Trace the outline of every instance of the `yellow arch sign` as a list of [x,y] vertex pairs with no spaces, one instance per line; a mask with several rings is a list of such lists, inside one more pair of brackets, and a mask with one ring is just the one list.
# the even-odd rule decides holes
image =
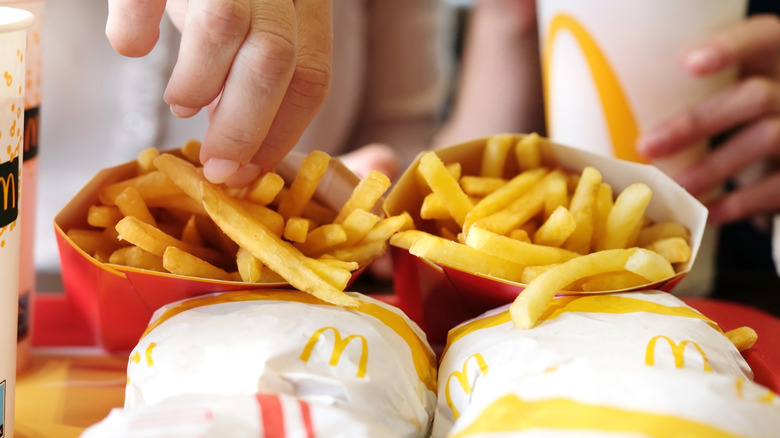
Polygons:
[[[552,124],[552,114],[550,101],[551,93],[551,70],[553,47],[553,43],[557,35],[563,31],[568,31],[575,38],[581,49],[594,80],[597,93],[600,99],[602,108],[615,157],[630,161],[646,163],[647,161],[636,152],[635,146],[638,135],[638,126],[632,109],[619,80],[608,60],[599,46],[586,29],[573,17],[567,14],[557,14],[551,21],[544,47],[542,51],[542,68],[544,93],[548,100],[545,110],[545,114],[548,125]],[[553,126],[547,126],[551,133]]]

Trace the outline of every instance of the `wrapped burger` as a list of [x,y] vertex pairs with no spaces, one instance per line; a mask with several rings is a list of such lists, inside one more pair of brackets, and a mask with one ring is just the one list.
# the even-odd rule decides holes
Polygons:
[[[222,397],[267,394],[293,397],[317,409],[343,410],[342,417],[355,417],[368,432],[363,436],[384,436],[375,431],[390,430],[397,437],[422,437],[428,434],[435,406],[436,358],[420,329],[397,309],[363,295],[350,293],[359,306],[349,308],[332,305],[307,294],[290,290],[269,291],[242,291],[208,295],[167,305],[156,311],[149,326],[130,356],[125,404],[125,416],[143,410],[167,409],[164,404],[173,398],[205,394]],[[323,436],[334,436],[318,430],[314,431]],[[238,400],[230,403],[249,403]]]
[[658,290],[593,295],[559,296],[549,304],[538,324],[531,329],[518,329],[513,324],[507,304],[451,329],[439,369],[439,395],[432,436],[506,436],[570,436],[573,430],[580,436],[602,436],[606,431],[621,436],[771,436],[780,424],[780,404],[772,392],[752,382],[752,372],[739,351],[718,325],[670,294]]

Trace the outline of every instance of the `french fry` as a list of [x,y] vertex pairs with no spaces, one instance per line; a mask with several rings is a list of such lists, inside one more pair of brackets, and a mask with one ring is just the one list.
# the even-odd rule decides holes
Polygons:
[[674,269],[669,261],[659,254],[653,251],[642,248],[635,248],[633,253],[626,262],[624,268],[629,271],[639,275],[651,282],[658,281],[671,277],[675,273]]
[[330,160],[330,156],[323,152],[314,150],[307,155],[289,188],[285,193],[280,202],[277,211],[286,219],[297,216],[302,216],[305,206],[311,198],[315,191],[319,182],[329,166]]
[[68,238],[74,242],[74,244],[88,254],[92,255],[99,254],[110,254],[115,250],[121,246],[120,242],[108,239],[102,230],[93,230],[76,228],[72,228],[66,232]]
[[337,246],[347,241],[348,236],[342,225],[330,223],[322,225],[310,231],[304,242],[296,243],[295,247],[308,256],[318,256],[329,249]]
[[581,283],[580,289],[585,292],[608,291],[614,291],[632,288],[649,283],[646,278],[627,270],[626,272],[613,272],[591,276]]
[[515,153],[519,171],[523,171],[540,167],[542,164],[540,146],[540,137],[537,133],[532,133],[524,137],[516,144]]
[[236,258],[237,268],[242,281],[249,283],[256,283],[260,281],[263,271],[263,264],[246,249],[239,247]]
[[370,212],[378,201],[391,185],[389,178],[385,175],[372,169],[366,177],[361,180],[353,190],[350,196],[340,210],[333,223],[343,223],[354,211],[359,210]]
[[196,217],[193,215],[190,217],[182,228],[181,240],[190,244],[201,246],[203,246],[205,242],[197,226]]
[[420,210],[420,216],[422,219],[443,220],[451,218],[451,215],[442,198],[437,193],[430,193],[424,197]]
[[277,197],[284,187],[284,181],[282,177],[276,173],[272,172],[267,172],[250,185],[246,198],[261,205],[266,206],[272,203]]
[[535,169],[521,173],[513,178],[506,184],[492,193],[486,196],[481,200],[468,212],[462,228],[466,233],[472,224],[503,209],[519,197],[528,191],[547,173],[547,169]]
[[590,252],[591,241],[593,237],[594,219],[594,212],[596,199],[602,180],[600,172],[592,167],[586,167],[582,172],[574,193],[571,199],[569,208],[576,222],[576,226],[574,231],[564,244],[564,248],[582,254],[586,254]]
[[115,201],[116,205],[121,213],[125,216],[132,216],[144,222],[153,226],[157,226],[157,223],[137,189],[131,186],[128,186],[116,196]]
[[174,246],[171,246],[166,248],[163,254],[163,267],[168,271],[175,274],[193,277],[213,279],[224,281],[231,281],[235,279],[233,275],[197,257]]
[[499,234],[505,235],[515,228],[521,227],[531,219],[542,211],[544,206],[546,189],[546,182],[554,177],[554,171],[544,177],[540,183],[534,185],[526,192],[514,200],[504,208],[478,220],[472,224],[469,228],[464,229],[467,235],[474,226],[489,230]]
[[681,237],[670,237],[667,238],[656,240],[644,247],[659,254],[669,261],[671,263],[682,263],[690,261],[692,250],[687,240]]
[[113,228],[119,220],[121,220],[124,216],[116,206],[93,205],[89,207],[87,218],[87,223],[91,226],[99,228]]
[[182,191],[177,186],[173,185],[166,175],[158,171],[153,171],[132,178],[107,185],[100,189],[98,193],[100,201],[105,205],[115,205],[115,201],[116,196],[129,186],[133,186],[141,195],[147,201],[154,198],[181,195]]
[[141,221],[131,216],[127,216],[118,222],[115,228],[122,239],[151,253],[162,257],[166,249],[170,246],[174,246],[205,260],[212,264],[219,265],[224,263],[224,257],[220,252],[204,247],[194,245],[187,243],[167,234],[155,227]]
[[576,253],[556,247],[523,242],[474,226],[470,231],[466,239],[466,245],[481,251],[525,266],[532,265],[546,265],[564,262],[580,255]]
[[154,163],[158,170],[167,176],[167,178],[191,198],[201,204],[200,187],[200,183],[205,180],[202,172],[202,168],[197,167],[188,161],[170,154],[162,154],[155,159]]
[[210,216],[218,226],[240,246],[244,248],[296,288],[332,304],[348,307],[354,307],[358,304],[357,300],[347,295],[314,272],[305,262],[307,258],[295,247],[272,233],[261,223],[254,220],[236,203],[229,197],[207,183],[202,183],[201,188],[204,205]]
[[338,246],[341,247],[353,245],[361,241],[366,235],[381,219],[380,217],[366,210],[358,209],[354,209],[341,224],[343,227],[347,235],[347,240]]
[[390,244],[396,247],[404,249],[409,250],[414,242],[419,239],[430,235],[429,233],[422,231],[414,229],[400,231],[392,235],[389,241]]
[[614,249],[596,252],[581,256],[560,264],[542,273],[532,281],[528,285],[517,297],[510,306],[510,314],[514,327],[521,329],[532,328],[542,315],[547,305],[559,291],[563,290],[570,284],[583,278],[604,273],[622,271],[629,258],[635,253],[637,249]]
[[515,143],[515,137],[510,134],[498,134],[490,137],[485,144],[481,166],[480,176],[487,177],[502,177],[506,164],[508,154]]
[[134,268],[162,272],[166,271],[164,266],[162,257],[150,253],[136,246],[127,246],[118,249],[112,253],[109,258],[108,262],[113,264],[129,266]]
[[447,199],[446,206],[452,217],[460,226],[463,226],[467,213],[473,208],[473,203],[463,191],[455,178],[449,173],[440,159],[434,152],[427,152],[422,155],[418,169],[431,190],[443,199]]
[[576,220],[569,210],[563,206],[558,206],[549,217],[536,231],[533,235],[533,242],[538,245],[543,245],[555,247],[559,247],[569,238],[576,228]]
[[645,211],[652,197],[652,193],[646,185],[641,183],[636,183],[628,186],[618,195],[609,213],[604,230],[604,241],[600,242],[597,248],[599,250],[607,249],[626,248],[634,245],[635,241],[630,240],[644,219]]
[[428,259],[437,264],[448,266],[462,270],[511,281],[520,281],[524,266],[470,247],[466,245],[440,237],[428,234],[417,235],[409,249],[411,254]]
[[674,237],[680,237],[689,242],[690,236],[690,232],[685,226],[678,222],[672,221],[662,221],[643,228],[640,232],[637,240],[636,245],[641,247],[645,247],[658,240]]
[[387,217],[383,219],[378,223],[366,234],[361,243],[366,243],[376,241],[387,241],[397,232],[413,228],[414,224],[412,217],[408,212],[404,212],[401,214]]
[[283,235],[286,240],[293,242],[302,242],[306,239],[309,229],[310,221],[304,218],[296,217],[291,217],[284,225],[284,230]]
[[742,326],[728,331],[725,334],[730,341],[734,344],[738,351],[742,352],[752,347],[758,339],[758,336],[754,329],[746,326]]
[[507,183],[506,179],[498,177],[470,176],[462,176],[459,181],[462,188],[467,195],[477,197],[483,197],[495,191]]
[[148,173],[157,170],[152,161],[161,154],[156,148],[150,147],[143,150],[139,153],[137,157],[138,169],[138,173],[141,174]]
[[195,165],[200,165],[200,158],[201,142],[197,140],[192,139],[187,141],[181,146],[180,150],[183,156],[191,163]]

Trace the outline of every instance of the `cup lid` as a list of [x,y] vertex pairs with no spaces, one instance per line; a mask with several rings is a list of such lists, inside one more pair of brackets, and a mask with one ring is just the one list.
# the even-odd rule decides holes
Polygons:
[[33,24],[34,20],[34,17],[32,13],[28,11],[16,8],[0,6],[0,33],[5,33],[25,29]]

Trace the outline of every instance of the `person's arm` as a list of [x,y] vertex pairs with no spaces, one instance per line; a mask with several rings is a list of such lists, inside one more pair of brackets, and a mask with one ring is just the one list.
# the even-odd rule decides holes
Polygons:
[[535,4],[533,0],[479,0],[472,11],[467,30],[459,81],[452,113],[435,140],[437,147],[502,132],[544,133],[544,119]]
[[714,223],[732,222],[756,215],[780,210],[780,174],[775,165],[780,155],[780,18],[775,15],[758,15],[718,35],[689,53],[683,66],[693,75],[705,76],[733,66],[740,67],[741,78],[735,85],[704,100],[647,132],[639,139],[638,150],[649,158],[663,157],[681,150],[704,139],[728,132],[725,141],[705,158],[673,177],[693,195],[704,194],[739,176],[741,172],[756,163],[765,163],[772,169],[758,181],[727,193],[709,203],[709,219]]
[[367,3],[370,10],[367,23],[366,67],[363,98],[348,149],[355,149],[369,143],[383,143],[391,146],[398,156],[400,165],[408,164],[417,153],[429,147],[432,136],[438,127],[451,81],[453,62],[451,23],[455,15],[443,0],[374,0]]
[[[214,182],[227,182],[232,185],[242,185],[261,173],[272,169],[292,148],[321,105],[329,86],[332,50],[331,0],[169,0],[168,11],[182,33],[179,56],[164,96],[176,115],[188,118],[207,106],[210,112],[210,124],[203,140],[201,156],[206,176]],[[106,28],[107,37],[117,52],[127,56],[143,56],[153,48],[159,35],[159,24],[166,7],[166,0],[109,0],[109,11]]]

